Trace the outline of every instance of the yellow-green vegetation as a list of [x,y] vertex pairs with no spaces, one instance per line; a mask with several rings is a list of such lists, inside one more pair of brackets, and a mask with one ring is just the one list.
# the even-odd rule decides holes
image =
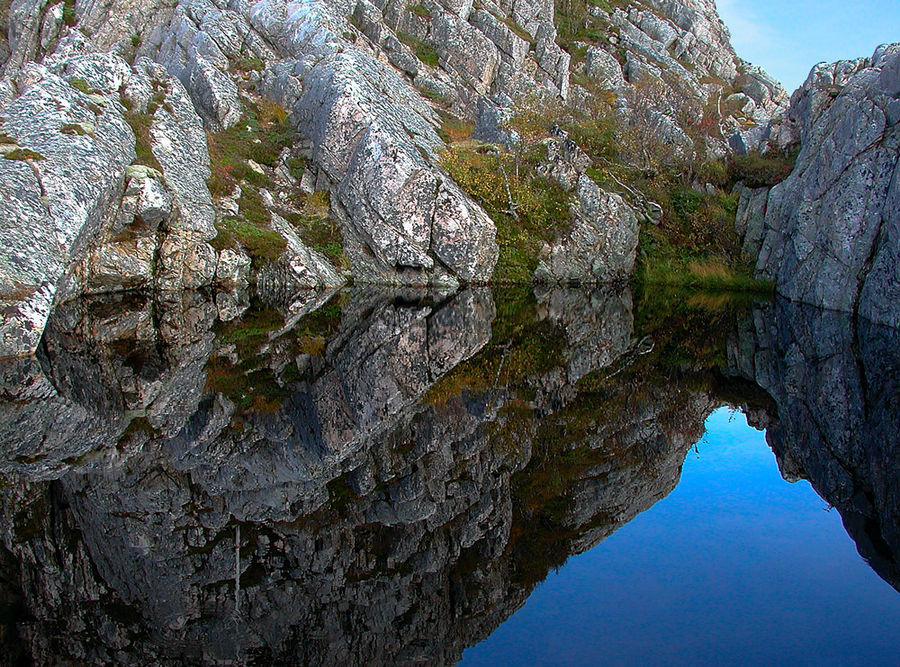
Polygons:
[[250,256],[253,264],[258,268],[267,263],[278,259],[287,246],[285,239],[278,233],[264,227],[239,218],[225,217],[217,225],[218,235],[212,242],[213,246],[220,251],[226,248],[234,248],[236,244],[240,244]]
[[[170,114],[174,110],[166,100],[167,89],[159,83],[153,83],[153,95],[148,102],[146,112],[141,112],[133,108],[131,103],[125,96],[120,96],[120,101],[125,110],[124,116],[134,132],[136,143],[135,147],[136,157],[134,164],[147,166],[162,172],[162,168],[152,151],[151,130],[155,113],[161,108]],[[74,87],[76,79],[71,82]]]
[[20,161],[37,161],[44,160],[45,156],[33,150],[25,148],[17,148],[4,154],[3,158],[7,160]]
[[94,132],[92,126],[85,123],[66,123],[60,127],[60,132],[64,134],[68,134],[76,136],[93,136]]
[[265,67],[265,61],[261,58],[254,56],[246,56],[236,61],[232,64],[232,69],[235,71],[245,73],[253,71],[262,71]]
[[789,176],[793,168],[799,153],[799,145],[789,147],[787,154],[782,154],[775,151],[762,155],[757,152],[752,152],[745,155],[735,155],[730,157],[726,165],[730,183],[741,181],[747,186],[752,188],[773,186],[779,183]]
[[343,250],[341,230],[334,219],[329,216],[330,204],[330,193],[326,189],[309,194],[299,205],[298,210],[292,211],[281,210],[280,214],[294,227],[305,244],[323,254],[341,268],[349,269],[349,262]]
[[555,0],[554,22],[558,32],[558,44],[571,54],[575,60],[583,59],[583,55],[576,46],[576,42],[587,43],[605,41],[611,33],[616,32],[604,16],[596,17],[590,14],[590,7],[598,7],[609,14],[617,8],[627,8],[631,3],[626,0]]
[[529,282],[537,264],[537,257],[543,243],[552,242],[570,227],[569,209],[571,198],[560,186],[538,174],[535,169],[541,149],[513,153],[471,141],[463,141],[449,146],[442,156],[441,163],[459,185],[478,202],[495,222],[500,253],[494,276],[494,282],[501,283]]
[[447,143],[457,143],[470,140],[474,130],[474,123],[465,119],[461,119],[447,112],[440,112],[442,124],[438,131],[439,136]]
[[63,9],[63,22],[68,26],[73,26],[76,21],[76,4],[75,0],[64,0]]
[[81,92],[88,95],[101,93],[101,91],[91,87],[83,78],[75,77],[68,81],[72,87]]
[[[754,186],[775,184],[790,173],[796,155],[740,156],[715,160],[694,160],[681,157],[657,138],[649,124],[645,128],[640,112],[622,122],[612,114],[607,100],[595,99],[592,113],[562,112],[560,124],[592,160],[594,165],[587,173],[601,186],[620,193],[640,210],[645,200],[655,202],[662,208],[662,215],[655,225],[646,220],[641,223],[635,279],[642,282],[722,289],[766,290],[770,287],[753,279],[750,259],[742,256],[735,225],[738,197],[732,190],[739,180]],[[703,145],[703,137],[697,135],[697,145]]]
[[650,188],[654,199],[663,208],[663,217],[660,225],[644,224],[641,230],[636,278],[641,283],[689,286],[711,289],[737,289],[765,291],[771,287],[752,278],[752,269],[740,253],[739,239],[734,228],[738,196],[716,189],[707,193],[676,183],[658,183]]
[[216,198],[230,195],[237,184],[243,181],[258,186],[271,185],[271,180],[251,167],[249,161],[271,167],[276,166],[282,150],[293,145],[298,139],[296,131],[287,119],[287,112],[277,105],[262,99],[255,101],[245,97],[243,101],[245,114],[240,121],[230,128],[216,133],[209,134],[208,139],[212,175],[208,182],[211,194]]
[[[218,250],[239,245],[246,250],[257,268],[278,258],[286,247],[284,238],[270,228],[271,218],[259,192],[260,188],[276,189],[269,170],[277,167],[285,149],[293,148],[300,138],[283,108],[263,99],[255,99],[245,96],[243,100],[245,113],[241,120],[230,128],[208,136],[212,176],[208,181],[211,194],[216,199],[230,196],[237,191],[239,216],[226,218],[217,224],[219,234],[211,243]],[[293,225],[304,242],[339,263],[344,261],[340,230],[328,215],[328,192],[317,192],[307,197],[298,191],[293,193],[290,202],[275,207],[275,212]],[[287,160],[288,169],[293,177],[299,179],[305,170],[305,161],[298,156]]]
[[439,55],[433,45],[427,41],[415,37],[403,31],[398,31],[396,35],[398,39],[412,50],[419,60],[430,67],[434,68],[438,66],[439,62]]
[[408,8],[408,12],[409,11],[417,16],[427,19],[431,19],[432,17],[431,11],[420,2],[420,3]]
[[[520,138],[513,150],[471,141],[469,127],[445,114],[442,136],[449,144],[441,163],[462,188],[484,207],[497,226],[500,255],[494,278],[496,282],[530,282],[542,244],[551,243],[569,229],[571,195],[541,175],[537,168],[547,155],[546,144],[554,119],[589,157],[593,165],[586,173],[607,190],[619,192],[641,212],[645,201],[654,201],[662,208],[662,217],[653,224],[646,220],[641,225],[636,280],[650,283],[726,289],[770,290],[769,286],[753,280],[749,259],[741,256],[740,241],[734,227],[738,198],[732,189],[739,180],[752,186],[771,185],[789,174],[796,154],[735,156],[727,160],[694,161],[680,157],[674,147],[658,138],[651,119],[637,112],[624,119],[614,112],[614,96],[599,91],[587,111],[527,100],[518,109],[508,125]],[[651,86],[641,94],[652,95],[655,89]]]
[[151,144],[151,129],[153,118],[152,113],[142,113],[126,110],[125,114],[125,118],[131,127],[135,135],[136,142],[135,146],[136,158],[133,164],[144,165],[162,172],[162,168],[152,151]]

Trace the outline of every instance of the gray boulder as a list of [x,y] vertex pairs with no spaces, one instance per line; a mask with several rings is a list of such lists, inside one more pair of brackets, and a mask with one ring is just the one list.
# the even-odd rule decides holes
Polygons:
[[573,223],[571,231],[562,239],[552,246],[545,246],[535,273],[535,280],[539,282],[560,283],[604,283],[626,280],[632,273],[636,256],[638,225],[634,211],[619,195],[607,192],[598,187],[586,174],[579,177],[576,193],[577,201],[572,207]]

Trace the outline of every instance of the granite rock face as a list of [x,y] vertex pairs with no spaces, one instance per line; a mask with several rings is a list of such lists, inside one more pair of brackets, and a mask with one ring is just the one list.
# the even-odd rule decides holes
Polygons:
[[568,234],[556,244],[544,248],[534,278],[540,282],[571,283],[606,283],[626,280],[631,276],[635,261],[638,237],[638,223],[633,209],[617,194],[604,191],[583,173],[578,179],[575,202],[572,212],[573,224]]
[[0,329],[0,357],[34,352],[70,261],[88,246],[120,196],[125,168],[134,158],[134,138],[115,96],[108,89],[92,95],[77,90],[70,82],[42,67],[33,64],[18,74],[18,96],[4,108],[2,128],[5,158],[0,161],[0,204],[3,229],[0,247],[0,290],[4,315]]
[[427,284],[486,281],[490,278],[497,254],[493,222],[453,181],[433,166],[441,142],[430,122],[434,112],[392,72],[353,53],[334,55],[317,64],[306,77],[303,95],[295,110],[301,128],[313,143],[313,156],[334,185],[333,208],[343,227],[345,247],[358,280],[368,282]]
[[854,312],[877,323],[900,327],[900,283],[897,264],[900,184],[897,166],[900,155],[900,106],[897,73],[900,62],[900,45],[880,47],[871,59],[816,66],[803,86],[793,96],[790,110],[779,123],[783,136],[801,141],[800,154],[792,174],[766,194],[743,192],[738,217],[748,231],[744,247],[753,251],[758,244],[757,275],[774,281],[779,293],[792,300],[846,312]]
[[[104,171],[118,191],[106,196],[103,215],[92,214],[93,232],[61,259],[63,282],[43,289],[33,307],[20,298],[26,289],[12,285],[3,288],[38,335],[46,305],[80,294],[150,287],[173,290],[244,284],[230,255],[224,259],[211,245],[218,224],[239,210],[239,194],[218,192],[214,202],[206,185],[212,169],[231,171],[234,165],[211,165],[204,137],[238,126],[264,97],[281,105],[302,136],[293,150],[261,175],[277,170],[284,199],[296,188],[307,194],[329,191],[330,215],[340,226],[345,267],[341,273],[324,258],[302,253],[280,258],[264,278],[265,289],[289,301],[291,292],[311,286],[324,289],[350,277],[360,283],[453,285],[489,282],[499,253],[493,222],[440,166],[442,111],[475,122],[477,137],[511,146],[517,138],[505,123],[521,104],[561,105],[588,112],[601,100],[629,123],[635,120],[649,141],[668,147],[662,160],[746,150],[765,133],[747,127],[769,128],[768,119],[783,110],[786,97],[774,80],[735,56],[713,2],[665,0],[618,4],[609,12],[592,5],[581,19],[590,43],[572,40],[570,16],[557,17],[553,2],[525,0],[480,6],[467,2],[308,1],[262,0],[255,2],[108,0],[74,8],[18,0],[11,5],[0,92],[0,107],[14,103],[34,75],[29,62],[42,62],[51,74],[80,80],[109,96],[117,114],[149,114],[149,147],[138,146],[141,165],[162,168],[146,176],[163,188],[172,206],[166,217],[133,215],[135,186],[120,170],[135,159],[130,154],[113,158]],[[579,193],[575,216],[578,239],[562,239],[552,254],[571,266],[578,246],[602,256],[578,260],[579,267],[550,269],[547,280],[616,280],[630,270],[630,221],[600,230],[594,216],[601,198],[580,180],[583,169],[569,179]],[[14,167],[21,207],[33,207],[40,196],[25,167]],[[277,217],[290,218],[277,201],[256,219],[271,230]],[[84,118],[68,129],[83,140],[93,121]],[[889,250],[876,262],[878,275],[891,271]],[[291,174],[290,162],[305,160],[302,177]],[[258,265],[253,263],[247,281],[257,283]],[[23,353],[34,347],[23,343],[9,353]],[[694,128],[710,129],[696,142]],[[250,252],[232,244],[229,253]],[[880,293],[876,283],[865,293]]]

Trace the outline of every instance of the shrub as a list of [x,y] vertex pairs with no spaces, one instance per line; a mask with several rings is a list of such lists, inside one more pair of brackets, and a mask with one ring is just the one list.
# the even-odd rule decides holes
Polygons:
[[232,69],[239,72],[262,71],[265,66],[265,61],[259,57],[249,56],[240,59],[232,65]]
[[617,132],[617,123],[613,117],[593,117],[580,122],[570,122],[563,124],[563,128],[569,133],[570,138],[574,141],[595,160],[599,158],[611,160],[615,159],[620,149]]
[[251,257],[253,265],[258,268],[279,258],[286,248],[287,244],[284,238],[276,232],[247,220],[232,217],[224,219],[217,223],[218,235],[211,243],[213,247],[220,251],[238,244],[244,248]]
[[461,119],[449,113],[441,112],[442,123],[441,127],[438,131],[439,136],[447,143],[458,143],[466,140],[471,139],[474,129],[474,124],[469,121]]
[[76,23],[76,5],[75,0],[64,0],[63,9],[63,20],[64,24],[71,27]]
[[[532,166],[526,163],[517,165],[515,156],[490,147],[483,147],[470,142],[451,146],[442,156],[441,163],[459,185],[478,202],[495,222],[500,253],[494,276],[495,282],[529,282],[537,263],[537,255],[544,242],[552,242],[570,226],[569,208],[571,197],[562,188],[534,173]],[[511,201],[516,210],[510,210]]]
[[757,152],[752,152],[745,155],[734,155],[729,162],[729,170],[733,182],[742,181],[749,187],[753,188],[774,186],[784,180],[792,171],[799,151],[794,147],[785,154],[773,153],[762,155]]
[[409,11],[417,16],[427,19],[433,18],[430,10],[428,10],[421,2],[409,8]]
[[208,183],[212,195],[217,198],[230,195],[237,184],[243,181],[259,187],[270,186],[270,180],[250,167],[248,160],[270,167],[276,166],[284,148],[294,146],[299,135],[287,120],[287,112],[276,104],[263,100],[255,103],[245,99],[245,116],[231,128],[207,135],[212,174]]

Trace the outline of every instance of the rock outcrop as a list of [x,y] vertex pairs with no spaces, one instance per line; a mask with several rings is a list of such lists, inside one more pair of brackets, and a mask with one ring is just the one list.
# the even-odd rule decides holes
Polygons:
[[572,209],[573,225],[568,234],[559,243],[544,247],[534,278],[541,282],[572,284],[607,283],[628,280],[633,272],[638,238],[638,223],[634,211],[619,195],[604,191],[583,173],[579,178],[576,190],[576,201]]
[[[724,152],[726,138],[749,122],[761,122],[779,108],[783,95],[763,74],[737,60],[712,2],[621,2],[609,13],[595,6],[581,19],[586,31],[572,36],[576,16],[557,16],[553,2],[521,2],[475,7],[472,3],[260,0],[252,3],[188,0],[175,4],[121,0],[83,5],[17,0],[10,5],[0,84],[0,105],[4,110],[7,220],[17,220],[2,244],[20,264],[3,263],[3,299],[10,313],[2,355],[32,352],[51,304],[78,294],[141,288],[191,289],[254,283],[262,262],[253,262],[246,277],[236,258],[251,249],[221,237],[214,251],[215,224],[234,217],[240,194],[216,191],[214,203],[206,184],[211,172],[235,174],[235,165],[211,164],[203,137],[241,126],[254,102],[264,98],[280,103],[303,138],[275,166],[248,161],[239,168],[269,178],[277,170],[280,200],[252,216],[264,235],[276,227],[289,189],[330,192],[330,215],[340,223],[346,276],[324,258],[296,252],[264,276],[267,290],[283,278],[282,293],[306,286],[329,287],[351,276],[358,282],[455,285],[490,281],[498,253],[493,222],[440,167],[442,115],[448,113],[477,122],[479,135],[510,144],[515,136],[502,124],[524,100],[560,101],[583,110],[612,94],[623,119],[649,107],[649,130],[682,155]],[[101,188],[63,193],[81,202],[72,206],[41,187],[67,168],[33,132],[48,130],[29,120],[30,112],[65,130],[53,142],[77,147],[66,156],[103,180]],[[719,131],[697,144],[688,134],[712,99],[730,89],[742,98],[720,106]],[[576,264],[597,264],[597,271],[565,271],[553,279],[568,280],[577,274],[596,281],[624,275],[628,268],[608,269],[608,261],[580,257]],[[580,197],[582,236],[612,238],[621,234],[587,218],[596,196]],[[170,200],[165,218],[150,211],[140,194]],[[27,108],[39,91],[66,112]],[[54,248],[34,236],[36,227],[60,229]],[[560,241],[568,257],[576,246],[597,247],[583,240]],[[54,77],[83,84],[83,90],[53,87]],[[292,175],[288,162],[306,159],[302,175]],[[128,166],[147,167],[154,171],[125,174]],[[41,197],[50,197],[52,210],[42,213]],[[136,157],[129,127],[137,134]],[[29,261],[30,243],[40,249]]]
[[791,176],[768,191],[742,191],[738,220],[745,235],[745,249],[756,257],[757,275],[773,281],[779,293],[792,300],[852,313],[881,324],[900,327],[900,174],[900,45],[881,46],[871,58],[816,66],[803,86],[793,95],[789,112],[774,121],[768,143],[774,151],[798,140],[802,148]]

